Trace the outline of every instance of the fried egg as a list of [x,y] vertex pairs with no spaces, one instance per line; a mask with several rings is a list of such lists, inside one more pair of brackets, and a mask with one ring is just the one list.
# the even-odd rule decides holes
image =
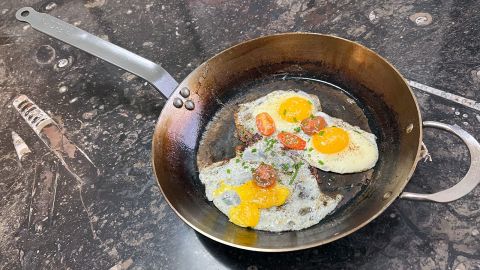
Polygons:
[[[248,131],[251,135],[259,134],[265,136],[273,136],[283,131],[293,132],[298,126],[300,122],[314,113],[321,110],[321,106],[318,97],[306,93],[301,91],[287,91],[279,90],[270,93],[267,95],[248,103],[240,104],[236,117],[237,128]],[[267,127],[267,131],[262,134],[260,125],[265,124],[265,121],[274,123],[273,131]],[[262,120],[258,118],[261,116],[265,116],[266,113],[270,117]]]
[[319,132],[311,136],[302,133],[301,137],[307,140],[307,144],[303,156],[305,161],[311,165],[324,171],[329,171],[341,174],[359,172],[370,169],[375,166],[379,156],[378,148],[375,135],[365,131],[356,126],[353,126],[340,119],[332,117],[323,112],[318,112],[313,115],[323,117],[328,125]]
[[[226,161],[218,162],[200,169],[199,177],[205,188],[208,200],[213,201],[214,205],[229,218],[231,222],[243,227],[250,227],[255,229],[276,232],[294,230],[300,230],[316,224],[328,214],[333,211],[343,196],[338,195],[333,198],[322,193],[315,178],[310,171],[307,164],[302,159],[301,152],[283,150],[281,144],[272,139],[265,138],[248,147],[234,158]],[[278,176],[276,185],[269,188],[262,188],[253,183],[253,172],[261,163],[266,163],[274,167]]]

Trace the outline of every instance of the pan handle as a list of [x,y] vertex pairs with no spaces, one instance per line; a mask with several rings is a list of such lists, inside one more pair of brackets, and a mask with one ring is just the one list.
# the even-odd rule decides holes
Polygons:
[[480,144],[474,137],[457,125],[450,125],[432,121],[426,121],[422,123],[424,127],[432,127],[442,129],[453,133],[463,140],[469,149],[471,162],[469,169],[467,173],[462,180],[453,186],[445,190],[432,194],[423,194],[407,192],[403,192],[399,197],[405,199],[440,202],[449,202],[454,201],[466,195],[474,189],[480,182]]
[[166,98],[170,97],[173,92],[178,85],[177,81],[164,69],[159,65],[152,62],[140,56],[91,34],[52,16],[44,13],[40,13],[29,7],[23,7],[16,12],[16,18],[21,21],[29,23],[35,29],[80,49],[106,61],[112,64],[141,77],[150,83]]

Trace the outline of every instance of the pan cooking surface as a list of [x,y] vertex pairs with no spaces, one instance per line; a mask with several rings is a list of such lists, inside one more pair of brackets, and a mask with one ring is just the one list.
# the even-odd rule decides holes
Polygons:
[[[153,142],[153,162],[160,187],[167,200],[180,217],[199,232],[222,243],[246,249],[264,251],[288,251],[302,249],[327,243],[356,231],[381,213],[398,195],[406,184],[416,163],[421,139],[421,119],[414,96],[399,73],[388,63],[373,52],[355,43],[331,36],[302,33],[294,33],[264,37],[237,45],[215,56],[197,68],[177,88],[188,87],[196,104],[196,109],[192,111],[176,109],[171,102],[167,103],[157,124]],[[318,224],[303,230],[274,233],[239,227],[230,222],[205,196],[205,188],[198,178],[198,168],[213,162],[233,157],[235,146],[241,143],[234,137],[235,129],[233,115],[239,103],[251,101],[275,90],[300,90],[317,95],[322,102],[324,112],[373,133],[378,137],[379,159],[374,169],[369,173],[342,175],[321,172],[320,188],[329,194],[342,193],[345,197],[344,204]],[[330,84],[337,85],[347,91],[342,91]]]
[[[233,89],[234,95],[229,97],[217,98],[217,102],[221,107],[207,125],[200,142],[197,154],[197,162],[199,169],[214,162],[231,158],[235,156],[235,146],[244,145],[235,135],[234,114],[238,108],[238,104],[254,100],[276,90],[300,90],[318,96],[321,103],[322,111],[334,117],[339,118],[366,131],[374,133],[377,137],[380,153],[382,152],[382,135],[369,108],[347,91],[333,84],[320,80],[303,77],[291,76],[280,74],[240,85]],[[340,211],[362,193],[372,177],[375,168],[364,172],[349,174],[339,174],[327,172],[311,167],[319,177],[318,181],[321,191],[329,195],[342,194],[344,198],[335,211]]]

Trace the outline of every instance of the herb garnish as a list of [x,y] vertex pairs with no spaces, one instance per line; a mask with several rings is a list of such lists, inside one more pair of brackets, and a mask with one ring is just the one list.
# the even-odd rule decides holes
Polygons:
[[289,185],[291,185],[295,179],[297,175],[300,168],[303,164],[302,162],[298,162],[300,163],[295,163],[293,166],[294,169],[294,173],[289,183]]
[[318,162],[320,165],[324,165],[324,162],[322,160],[318,160]]
[[277,144],[277,140],[275,139],[266,139],[266,143],[267,147],[266,146],[265,152],[266,152],[270,151],[273,147],[276,142]]
[[297,133],[299,133],[301,129],[300,127],[296,127],[295,129],[294,127],[294,131]]
[[326,131],[320,131],[319,134],[321,136],[323,136],[325,132]]
[[253,153],[257,152],[257,149],[255,148],[253,148],[251,152]]

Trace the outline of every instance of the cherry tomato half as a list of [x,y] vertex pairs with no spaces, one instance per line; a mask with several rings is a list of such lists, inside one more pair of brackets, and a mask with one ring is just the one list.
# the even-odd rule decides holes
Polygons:
[[313,135],[317,133],[321,130],[327,126],[326,122],[324,118],[320,116],[313,116],[315,117],[311,117],[304,119],[301,123],[301,128],[305,134],[309,135]]
[[275,124],[272,118],[268,113],[264,112],[262,112],[256,116],[256,125],[260,133],[265,136],[269,136],[273,134],[275,131]]
[[286,148],[296,150],[301,150],[305,149],[306,145],[305,141],[299,137],[291,133],[287,132],[282,132],[277,135],[277,136],[279,140]]

